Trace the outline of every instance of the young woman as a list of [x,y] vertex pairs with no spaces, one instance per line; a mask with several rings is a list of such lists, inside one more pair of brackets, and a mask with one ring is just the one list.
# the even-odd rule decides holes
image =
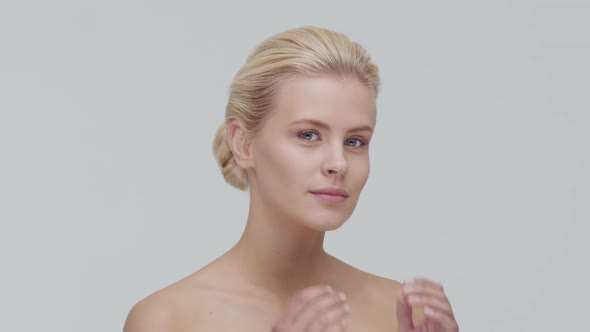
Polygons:
[[326,253],[323,248],[325,232],[339,228],[352,214],[369,174],[369,147],[376,117],[376,100],[380,84],[378,70],[365,50],[341,34],[320,28],[303,27],[272,36],[255,49],[232,83],[225,119],[214,140],[214,152],[227,182],[240,189],[250,188],[250,209],[244,232],[237,244],[221,257],[189,276],[143,299],[132,308],[125,325],[125,332],[176,331],[342,331],[457,332],[458,328],[449,302],[440,284],[424,279],[412,280],[404,284],[361,271]]

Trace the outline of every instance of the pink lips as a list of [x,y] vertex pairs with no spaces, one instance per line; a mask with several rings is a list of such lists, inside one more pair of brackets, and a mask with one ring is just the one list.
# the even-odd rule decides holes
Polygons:
[[348,196],[348,193],[344,190],[340,188],[326,188],[322,189],[316,190],[311,191],[312,194],[318,198],[325,201],[335,203],[344,201]]

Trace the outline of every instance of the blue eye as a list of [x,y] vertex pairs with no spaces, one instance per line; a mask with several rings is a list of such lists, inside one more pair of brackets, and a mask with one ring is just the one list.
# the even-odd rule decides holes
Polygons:
[[359,147],[365,145],[365,144],[361,139],[357,138],[350,138],[345,141],[345,145],[352,147]]
[[298,134],[299,137],[307,141],[311,141],[319,139],[319,135],[317,133],[309,131],[305,132],[302,132]]

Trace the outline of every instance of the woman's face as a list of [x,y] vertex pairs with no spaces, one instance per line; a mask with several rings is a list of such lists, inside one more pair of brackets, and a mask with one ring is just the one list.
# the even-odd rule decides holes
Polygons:
[[253,168],[249,174],[251,190],[273,217],[298,222],[309,228],[321,231],[332,230],[341,226],[352,214],[369,174],[369,144],[375,123],[375,98],[370,89],[353,77],[331,76],[315,77],[297,77],[286,80],[280,89],[275,110],[269,114],[262,127],[253,139],[252,146]]

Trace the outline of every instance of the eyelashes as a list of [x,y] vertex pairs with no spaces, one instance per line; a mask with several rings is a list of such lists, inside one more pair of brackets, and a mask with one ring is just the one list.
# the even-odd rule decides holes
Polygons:
[[[297,134],[298,136],[299,137],[306,141],[312,141],[319,140],[319,134],[313,131],[304,131]],[[314,138],[316,139],[313,139]]]
[[[366,145],[366,144],[362,139],[355,137],[353,137],[346,140],[345,141],[345,145],[350,146],[356,148]],[[348,144],[351,143],[353,144]]]
[[[320,140],[320,136],[318,132],[311,130],[305,130],[307,131],[302,131],[296,134],[298,137],[307,142],[311,142]],[[361,137],[354,136],[344,140],[344,145],[354,148],[359,148],[368,144],[366,140]]]

